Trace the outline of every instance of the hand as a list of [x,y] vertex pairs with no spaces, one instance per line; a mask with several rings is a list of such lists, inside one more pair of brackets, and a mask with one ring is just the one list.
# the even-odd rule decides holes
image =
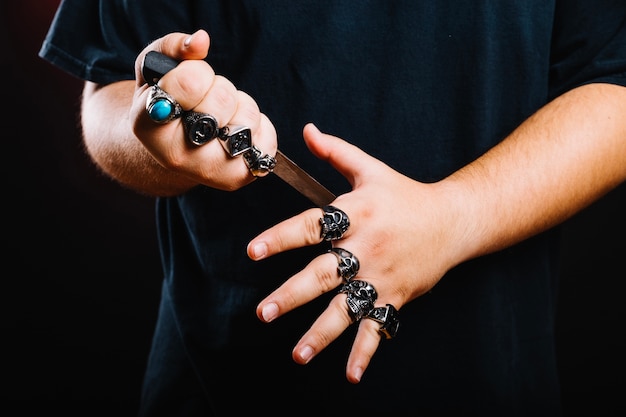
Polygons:
[[[351,183],[352,191],[339,197],[331,204],[345,212],[350,220],[350,226],[341,239],[333,241],[333,247],[340,247],[353,253],[361,264],[356,278],[372,284],[378,293],[376,307],[391,304],[399,310],[403,305],[430,290],[454,263],[453,245],[448,249],[449,242],[454,242],[452,233],[443,227],[446,218],[452,215],[446,200],[446,193],[439,184],[423,184],[404,176],[350,144],[338,138],[323,134],[312,125],[307,125],[304,130],[304,138],[309,149],[319,158],[328,162]],[[329,291],[335,291],[343,282],[337,271],[337,258],[329,253],[317,257],[262,301],[257,308],[257,316],[265,322],[269,322]],[[323,211],[316,207],[288,219],[263,232],[248,244],[248,254],[251,259],[258,260],[295,248],[322,243],[320,221]],[[337,294],[326,309],[298,342],[293,351],[293,358],[297,363],[306,364],[348,328],[353,322],[348,310],[345,294]],[[346,375],[349,382],[358,383],[381,341],[380,324],[364,317],[357,324],[359,328],[348,361]]]
[[153,42],[140,53],[136,60],[136,88],[130,113],[133,131],[149,152],[162,166],[182,174],[201,184],[224,190],[236,190],[251,182],[254,178],[241,156],[231,157],[217,140],[212,140],[201,146],[191,144],[186,138],[181,118],[162,124],[154,122],[146,113],[146,103],[150,88],[142,77],[141,65],[147,51],[155,50],[180,61],[179,65],[161,78],[158,83],[159,87],[173,97],[184,110],[211,114],[217,121],[218,128],[228,125],[250,127],[253,144],[265,154],[275,155],[277,148],[277,136],[274,127],[267,117],[261,113],[256,102],[247,94],[238,90],[227,78],[215,74],[212,68],[204,59],[208,53],[210,39],[205,31],[201,30],[191,35],[180,33],[172,33]]

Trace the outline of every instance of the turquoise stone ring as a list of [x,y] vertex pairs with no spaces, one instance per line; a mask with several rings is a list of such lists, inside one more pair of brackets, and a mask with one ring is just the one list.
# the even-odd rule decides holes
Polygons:
[[149,116],[154,120],[158,122],[162,122],[168,118],[172,114],[173,106],[169,101],[165,99],[155,101],[152,106],[149,110]]
[[181,116],[182,112],[182,108],[173,97],[160,88],[157,84],[152,86],[146,102],[146,110],[150,118],[157,123],[166,123]]

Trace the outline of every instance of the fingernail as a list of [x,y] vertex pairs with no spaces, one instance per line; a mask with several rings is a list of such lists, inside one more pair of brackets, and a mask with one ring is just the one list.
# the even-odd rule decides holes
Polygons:
[[268,250],[267,246],[265,243],[261,242],[256,244],[252,247],[252,254],[255,260],[256,259],[260,259],[264,258],[267,254]]
[[191,35],[185,39],[184,42],[184,47],[188,47],[191,43],[192,41],[193,35]]
[[361,379],[364,371],[363,372],[363,368],[359,367],[356,367],[354,371],[354,377],[357,382],[360,382]]
[[312,358],[314,353],[313,348],[308,345],[304,345],[300,351],[300,356],[302,360],[306,363],[308,363]]
[[268,303],[263,307],[262,312],[262,316],[265,322],[270,322],[275,319],[278,315],[279,310],[277,304],[273,303]]

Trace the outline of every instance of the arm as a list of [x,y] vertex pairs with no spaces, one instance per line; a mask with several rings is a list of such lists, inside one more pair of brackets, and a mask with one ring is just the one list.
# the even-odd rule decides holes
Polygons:
[[590,204],[626,179],[626,88],[607,84],[590,84],[569,92],[550,103],[524,123],[504,141],[477,160],[443,181],[450,190],[449,194],[463,219],[464,249],[459,252],[458,260],[462,261],[507,247],[558,224]]
[[86,83],[83,94],[81,117],[84,143],[89,154],[98,167],[108,175],[128,187],[145,194],[163,196],[180,194],[198,183],[183,175],[167,169],[156,161],[139,139],[134,135],[129,110],[132,104],[135,87],[135,81],[122,81],[105,86],[100,86],[90,82]]
[[[371,283],[378,291],[378,305],[389,303],[399,308],[432,288],[449,269],[467,260],[505,248],[556,225],[591,203],[626,179],[626,88],[608,84],[591,84],[573,90],[545,106],[497,146],[470,164],[438,183],[423,184],[406,177],[341,140],[321,133],[311,125],[305,128],[305,140],[314,154],[330,163],[350,181],[354,190],[338,197],[332,204],[348,213],[352,224],[341,241],[341,246],[349,249],[362,260],[359,276]],[[269,321],[313,299],[321,293],[334,290],[342,282],[335,271],[337,266],[335,257],[323,254],[258,304],[257,313],[261,320]],[[319,209],[310,209],[262,233],[249,243],[248,252],[252,259],[258,260],[286,250],[319,242]],[[305,364],[343,332],[351,323],[345,304],[345,295],[336,295],[329,307],[298,342],[293,351],[294,361]],[[377,324],[371,320],[361,320],[346,370],[348,381],[358,382],[378,346]]]

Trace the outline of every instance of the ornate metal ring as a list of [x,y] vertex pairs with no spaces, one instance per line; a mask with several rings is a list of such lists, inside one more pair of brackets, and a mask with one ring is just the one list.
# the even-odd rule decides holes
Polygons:
[[184,113],[183,120],[183,124],[187,138],[193,144],[198,146],[203,145],[216,137],[217,137],[219,131],[217,121],[214,116],[205,113],[190,111]]
[[250,149],[244,152],[243,155],[244,160],[250,171],[255,177],[262,177],[272,172],[276,165],[276,159],[268,154],[262,156],[262,151],[253,145]]
[[378,322],[382,324],[379,329],[380,334],[387,339],[390,339],[396,336],[399,326],[399,314],[396,308],[390,304],[386,304],[386,306],[373,308],[370,312],[367,313],[366,317]]
[[251,130],[245,126],[233,126],[227,125],[219,130],[218,136],[222,145],[228,154],[232,157],[234,157],[247,151],[252,148]]
[[350,221],[346,213],[336,207],[329,205],[322,207],[323,212],[323,216],[320,220],[321,228],[321,238],[326,241],[338,240],[342,238],[344,233],[349,229]]
[[347,294],[346,302],[349,308],[349,312],[354,321],[358,321],[367,314],[374,308],[374,304],[377,298],[377,293],[374,287],[366,281],[358,280],[351,280],[340,287],[339,292]]
[[163,90],[155,83],[150,89],[146,103],[146,112],[152,120],[158,123],[167,123],[181,116],[183,111],[182,108],[172,96]]
[[342,248],[334,247],[329,250],[329,252],[334,254],[337,258],[338,262],[338,266],[337,269],[341,278],[348,282],[357,275],[358,271],[360,267],[360,263],[356,256],[355,256],[349,251]]

